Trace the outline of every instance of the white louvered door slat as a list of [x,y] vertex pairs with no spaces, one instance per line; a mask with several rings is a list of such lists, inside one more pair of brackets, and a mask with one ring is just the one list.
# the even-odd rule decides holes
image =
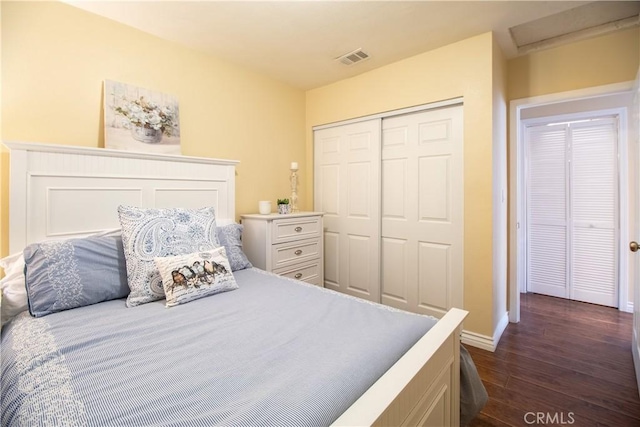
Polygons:
[[567,217],[566,178],[567,172],[566,149],[568,130],[567,124],[554,126],[539,126],[527,128],[528,186],[527,190],[528,230],[527,244],[528,262],[527,278],[530,291],[560,297],[568,297],[567,286]]
[[617,122],[612,118],[572,124],[570,129],[571,135],[571,209],[573,241],[571,247],[571,299],[611,306],[617,306],[618,297],[616,252],[617,244],[616,234],[617,224],[617,181],[616,160]]

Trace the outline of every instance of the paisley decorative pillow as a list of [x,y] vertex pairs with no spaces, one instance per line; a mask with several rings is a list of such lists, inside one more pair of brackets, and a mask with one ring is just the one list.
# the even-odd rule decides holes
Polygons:
[[127,306],[131,307],[165,298],[162,279],[153,258],[187,254],[199,251],[207,251],[220,246],[216,232],[215,212],[213,207],[197,209],[167,208],[146,208],[119,206],[118,211],[122,232],[127,270],[128,283],[131,291],[127,299]]
[[217,236],[220,243],[225,248],[232,271],[240,270],[253,267],[251,263],[247,258],[242,249],[242,236],[243,226],[240,224],[233,223],[227,225],[218,227],[217,232]]
[[160,272],[166,297],[166,306],[170,307],[222,292],[237,289],[237,284],[231,270],[224,246],[210,251],[195,252],[191,254],[167,257],[161,257],[155,258],[155,262]]

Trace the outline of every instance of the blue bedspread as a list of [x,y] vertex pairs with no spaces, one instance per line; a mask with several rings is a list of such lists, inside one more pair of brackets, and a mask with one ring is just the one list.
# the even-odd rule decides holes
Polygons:
[[435,323],[436,319],[402,312],[252,269],[234,272],[240,289],[194,301],[177,307],[165,308],[163,300],[128,309],[121,299],[57,313],[37,319],[23,313],[2,330],[2,426],[126,426],[301,425],[318,426],[330,424],[344,411]]

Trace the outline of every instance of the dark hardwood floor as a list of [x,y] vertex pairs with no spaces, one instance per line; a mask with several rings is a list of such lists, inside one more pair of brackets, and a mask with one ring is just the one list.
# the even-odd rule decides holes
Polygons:
[[470,425],[474,427],[491,426],[563,425],[586,426],[640,426],[640,402],[631,352],[632,315],[612,308],[533,294],[523,294],[521,301],[521,323],[508,325],[495,353],[467,346],[489,395],[489,401],[481,413]]

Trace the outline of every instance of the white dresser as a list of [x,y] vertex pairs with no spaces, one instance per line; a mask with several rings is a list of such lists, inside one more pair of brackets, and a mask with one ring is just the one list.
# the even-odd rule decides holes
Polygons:
[[262,215],[258,214],[249,214],[241,216],[244,228],[242,240],[244,252],[254,266],[280,275],[304,281],[321,287],[323,283],[323,228],[322,213],[316,212],[300,212],[285,215],[275,214]]

